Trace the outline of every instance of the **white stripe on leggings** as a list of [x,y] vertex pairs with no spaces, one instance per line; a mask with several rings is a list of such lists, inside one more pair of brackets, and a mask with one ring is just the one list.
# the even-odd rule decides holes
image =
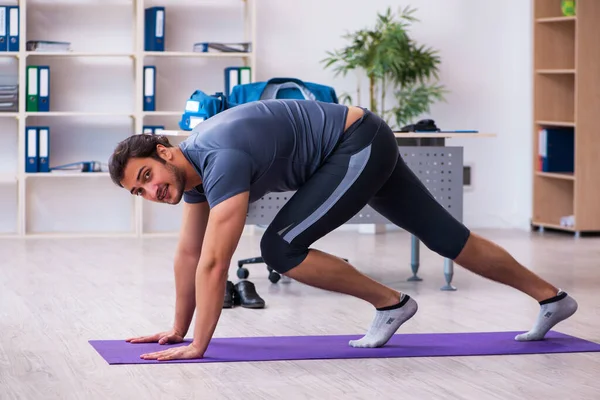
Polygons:
[[286,242],[291,243],[292,240],[309,227],[330,210],[337,201],[342,197],[358,178],[363,171],[369,159],[371,151],[370,145],[358,153],[351,156],[348,168],[344,177],[333,192],[314,212],[288,232],[287,232],[283,238]]

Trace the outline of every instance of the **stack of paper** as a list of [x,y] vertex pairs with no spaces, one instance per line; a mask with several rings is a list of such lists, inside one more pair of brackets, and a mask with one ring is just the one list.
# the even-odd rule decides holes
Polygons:
[[47,41],[40,41],[30,40],[32,41],[27,41],[26,45],[27,51],[44,52],[67,52],[71,51],[71,42]]
[[18,112],[18,98],[19,94],[18,75],[0,74],[0,112]]
[[194,44],[193,51],[196,52],[242,52],[246,53],[252,51],[251,44],[250,42],[237,42],[231,43],[209,42],[200,42]]

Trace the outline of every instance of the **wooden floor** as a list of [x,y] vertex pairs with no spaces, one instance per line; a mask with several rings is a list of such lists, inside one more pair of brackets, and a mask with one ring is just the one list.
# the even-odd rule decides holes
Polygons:
[[[170,328],[174,304],[172,261],[175,238],[143,240],[105,239],[62,239],[0,240],[0,399],[9,399],[287,399],[545,399],[600,399],[600,353],[514,356],[383,359],[206,364],[109,366],[88,344],[88,339],[121,339],[129,336],[154,333]],[[426,250],[422,249],[422,283],[409,283],[409,236],[399,231],[382,235],[361,235],[349,232],[337,232],[317,244],[319,248],[350,259],[361,271],[416,298],[421,309],[399,332],[449,332],[529,329],[538,313],[538,303],[511,289],[485,280],[456,267],[455,283],[459,291],[442,293],[442,259]],[[272,285],[267,279],[266,268],[262,264],[251,266],[251,279],[267,302],[266,310],[225,309],[215,336],[334,334],[362,334],[372,318],[372,307],[355,299],[306,287],[296,282]],[[516,258],[575,297],[579,303],[578,313],[555,329],[600,343],[600,239],[513,231],[479,231],[508,249]],[[244,236],[235,258],[257,256],[259,236]]]

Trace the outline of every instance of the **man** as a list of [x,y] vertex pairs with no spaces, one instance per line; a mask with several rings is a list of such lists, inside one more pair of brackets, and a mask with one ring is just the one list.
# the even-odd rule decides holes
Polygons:
[[502,248],[471,232],[438,203],[400,157],[393,132],[380,117],[362,108],[308,100],[268,100],[244,104],[222,112],[198,125],[190,137],[177,147],[172,147],[164,136],[135,135],[118,144],[109,163],[112,180],[133,194],[151,201],[174,204],[184,200],[182,228],[175,263],[176,307],[174,324],[171,330],[151,336],[128,339],[132,342],[176,343],[183,341],[196,310],[192,344],[143,355],[144,359],[172,360],[203,357],[220,316],[230,262],[244,228],[249,204],[269,192],[296,191],[267,228],[261,241],[261,253],[266,263],[281,274],[308,285],[357,297],[369,302],[375,309],[375,316],[365,336],[348,344],[354,347],[382,347],[406,320],[417,312],[417,303],[408,295],[385,286],[365,276],[343,260],[310,247],[317,240],[343,224],[368,204],[395,224],[416,235],[428,248],[479,275],[522,291],[540,303],[540,313],[533,329],[514,338],[521,341],[540,340],[557,323],[571,316],[578,308],[575,300],[522,266]]

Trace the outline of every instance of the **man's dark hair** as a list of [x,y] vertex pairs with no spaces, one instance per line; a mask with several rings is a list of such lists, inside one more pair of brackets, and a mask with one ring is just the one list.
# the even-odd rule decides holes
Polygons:
[[109,171],[112,181],[118,186],[123,187],[121,183],[124,176],[124,171],[128,162],[132,158],[152,158],[164,163],[166,162],[157,154],[157,145],[160,144],[166,147],[173,147],[166,136],[160,135],[140,134],[136,134],[118,143],[109,160]]

